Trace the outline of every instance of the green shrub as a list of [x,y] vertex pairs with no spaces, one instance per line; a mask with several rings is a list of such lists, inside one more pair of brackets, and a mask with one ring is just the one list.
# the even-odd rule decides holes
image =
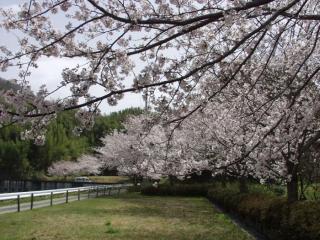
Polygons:
[[257,193],[241,194],[234,190],[226,188],[216,188],[209,189],[208,194],[208,198],[223,207],[228,211],[237,215],[245,222],[256,227],[260,231],[271,239],[288,240],[313,240],[320,239],[320,207],[319,202],[304,201],[289,205],[284,198],[261,193]]
[[141,192],[146,195],[168,196],[206,196],[209,186],[208,184],[179,184],[175,185],[160,185],[157,187],[155,187],[151,185],[142,187]]
[[130,192],[141,192],[141,186],[135,185],[127,187],[127,191]]
[[285,190],[284,186],[282,186],[274,185],[276,186],[272,186],[271,189],[277,196],[284,196],[286,194],[286,190]]

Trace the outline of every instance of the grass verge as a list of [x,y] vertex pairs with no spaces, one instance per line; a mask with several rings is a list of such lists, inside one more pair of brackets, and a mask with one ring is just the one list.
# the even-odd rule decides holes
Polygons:
[[[126,182],[131,180],[130,179],[130,178],[126,176],[87,176],[88,178],[94,182],[99,183],[113,184]],[[49,181],[74,181],[74,180],[76,176],[58,177],[60,176],[41,176],[43,177],[39,177],[38,180]]]
[[172,197],[142,196],[137,193],[130,193],[119,196],[121,197],[100,198],[77,202],[67,205],[60,205],[49,208],[45,208],[19,213],[13,213],[0,215],[0,230],[1,240],[40,240],[66,239],[70,240],[121,239],[142,240],[146,239],[161,240],[169,239],[178,240],[187,240],[191,239],[204,240],[235,240],[247,240],[252,239],[248,234],[233,224],[230,219],[213,207],[207,199],[200,197]]

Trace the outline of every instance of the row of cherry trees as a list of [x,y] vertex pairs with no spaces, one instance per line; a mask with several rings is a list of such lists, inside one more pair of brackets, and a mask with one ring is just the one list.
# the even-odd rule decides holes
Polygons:
[[[0,103],[0,124],[5,125],[11,122],[26,123],[30,128],[23,136],[40,144],[44,142],[45,128],[58,111],[79,109],[76,115],[80,122],[77,132],[93,125],[94,117],[102,101],[107,100],[108,104],[114,105],[128,92],[141,92],[154,113],[128,123],[127,133],[116,133],[105,142],[114,154],[119,154],[123,171],[141,172],[146,176],[172,174],[183,177],[189,171],[208,169],[215,174],[222,171],[243,175],[253,175],[263,181],[270,178],[282,178],[288,181],[289,200],[297,200],[297,179],[307,154],[310,162],[317,162],[317,157],[309,153],[320,136],[317,119],[319,98],[317,83],[320,68],[319,61],[320,4],[313,0],[157,0],[112,0],[108,1],[90,0],[28,0],[22,6],[19,12],[3,10],[1,27],[17,35],[19,47],[16,51],[5,46],[0,47],[0,68],[4,71],[16,66],[19,70],[19,81],[21,88],[18,93],[10,92],[4,93],[5,103]],[[42,57],[79,59],[79,65],[74,68],[66,68],[62,73],[62,79],[55,92],[68,87],[72,95],[63,99],[48,101],[52,93],[43,86],[36,96],[30,94],[28,78]],[[96,96],[92,89],[97,86],[105,90],[105,95]],[[126,156],[136,156],[129,160]],[[63,27],[57,19],[64,22]]]
[[[225,91],[220,101],[208,102],[205,108],[189,117],[180,127],[162,121],[158,115],[151,113],[132,118],[125,124],[126,131],[106,136],[103,140],[105,146],[98,150],[104,163],[104,167],[115,168],[122,173],[130,175],[140,175],[156,179],[165,176],[175,176],[182,179],[192,173],[207,170],[211,171],[213,175],[219,174],[236,176],[240,178],[253,177],[263,183],[270,180],[287,183],[289,201],[298,200],[298,177],[305,178],[303,174],[309,166],[316,168],[318,164],[318,151],[313,149],[320,137],[319,106],[320,95],[316,85],[312,84],[292,100],[290,93],[275,100],[271,92],[254,92],[243,94],[243,88],[238,88],[238,92],[231,88],[231,92]],[[261,101],[262,96],[269,102]]]

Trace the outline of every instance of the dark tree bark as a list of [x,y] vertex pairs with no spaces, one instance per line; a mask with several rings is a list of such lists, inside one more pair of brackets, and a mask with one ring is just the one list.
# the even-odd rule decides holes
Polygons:
[[247,182],[246,180],[248,180],[243,176],[242,175],[239,181],[239,187],[240,193],[247,193],[249,192]]
[[305,186],[304,181],[304,180],[303,176],[299,175],[300,183],[300,193],[299,200],[304,200],[308,199],[306,198],[304,186]]
[[287,184],[287,200],[290,204],[299,200],[298,189],[299,186],[298,181],[297,165],[290,161],[287,161],[286,166],[287,164],[287,170],[289,175],[291,175],[291,181],[288,181]]
[[226,188],[227,187],[226,183],[226,179],[224,178],[222,178],[221,184],[223,188]]
[[173,186],[175,181],[175,177],[171,175],[169,175],[169,180],[170,186]]

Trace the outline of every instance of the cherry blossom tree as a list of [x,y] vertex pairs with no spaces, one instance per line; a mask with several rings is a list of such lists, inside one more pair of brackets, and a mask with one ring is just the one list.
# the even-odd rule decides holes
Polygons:
[[[126,131],[122,132],[116,132],[112,135],[107,135],[103,140],[105,145],[97,151],[102,155],[101,158],[105,163],[105,167],[112,168],[116,168],[120,173],[133,176],[138,175],[154,179],[158,179],[163,176],[174,175],[184,176],[185,172],[181,173],[181,168],[187,164],[182,164],[178,154],[172,154],[172,149],[167,148],[168,144],[168,137],[166,134],[166,129],[159,124],[151,123],[152,119],[150,116],[144,115],[133,117],[124,124]],[[177,165],[179,161],[179,169]]]
[[[214,174],[224,171],[245,176],[252,174],[262,180],[272,177],[280,176],[288,180],[288,189],[296,189],[295,179],[298,167],[304,156],[320,135],[316,119],[318,108],[318,91],[316,84],[319,74],[319,60],[320,5],[314,0],[159,0],[152,1],[134,0],[123,1],[115,0],[106,1],[89,0],[30,0],[23,4],[19,12],[1,10],[4,20],[0,27],[17,33],[19,45],[17,52],[1,45],[0,68],[4,71],[13,67],[19,68],[20,91],[3,93],[5,102],[0,104],[0,124],[5,125],[11,122],[26,123],[30,128],[23,136],[42,144],[46,126],[57,112],[78,108],[77,116],[80,125],[76,132],[93,125],[94,116],[99,110],[99,105],[104,99],[112,106],[128,92],[140,92],[149,103],[149,107],[157,116],[157,120],[152,121],[147,117],[133,120],[127,127],[127,133],[116,133],[105,138],[107,159],[119,158],[118,165],[124,172],[140,172],[147,176],[158,177],[162,175],[171,175],[183,176],[193,171],[210,168]],[[48,100],[52,93],[44,85],[37,94],[31,94],[28,78],[42,57],[79,59],[79,66],[65,69],[61,72],[63,80],[54,92],[69,87],[72,96],[54,101]],[[97,96],[89,90],[98,85],[105,91],[105,95]],[[64,28],[54,23],[55,16],[66,22]],[[290,200],[296,200],[296,193],[292,190]]]
[[75,161],[59,161],[55,163],[51,166],[49,167],[48,172],[50,175],[59,176],[64,176],[64,177],[72,175],[83,174],[99,174],[102,167],[103,167],[103,163],[96,157],[92,155],[84,155]]
[[[126,126],[127,132],[105,137],[104,141],[108,147],[104,148],[104,154],[109,154],[114,164],[119,164],[118,160],[111,157],[114,155],[122,159],[121,165],[143,172],[141,167],[135,168],[140,165],[152,166],[153,173],[157,173],[157,176],[171,175],[182,177],[194,172],[205,170],[211,170],[213,175],[223,173],[235,175],[241,177],[253,176],[263,182],[272,179],[286,182],[290,201],[297,200],[298,196],[297,176],[302,172],[306,156],[311,148],[320,137],[318,120],[319,108],[319,91],[316,83],[310,81],[309,72],[305,71],[305,75],[300,75],[300,82],[293,86],[278,89],[271,86],[280,80],[287,81],[290,76],[287,72],[275,71],[276,66],[270,73],[269,69],[262,82],[256,84],[256,89],[252,90],[250,75],[250,71],[237,80],[238,87],[230,85],[220,93],[219,101],[209,101],[204,108],[186,119],[178,129],[152,122],[150,117],[142,116],[132,120]],[[131,149],[137,154],[137,158],[132,157]],[[270,86],[266,89],[264,81],[268,81]],[[120,141],[124,147],[119,152]],[[131,165],[133,158],[135,167]],[[115,135],[119,140],[114,140]]]
[[[285,65],[279,65],[283,72],[276,71],[277,67],[273,68],[270,73],[269,69],[263,79],[269,83],[269,89],[263,82],[255,83],[255,90],[250,84],[252,71],[244,74],[242,78],[237,79],[238,88],[229,85],[220,95],[219,101],[208,102],[206,106],[201,112],[197,120],[190,121],[197,129],[190,135],[194,136],[201,132],[201,136],[194,142],[194,146],[199,143],[199,147],[209,145],[206,149],[208,156],[214,159],[210,161],[212,171],[218,173],[225,172],[242,176],[252,176],[259,179],[263,182],[270,179],[281,180],[287,182],[289,201],[295,201],[298,197],[298,177],[302,172],[303,166],[312,146],[318,141],[320,127],[318,122],[319,110],[319,90],[316,83],[310,81],[312,73],[306,70],[300,76],[295,85],[286,85],[282,88],[276,88],[272,85],[282,80],[286,81],[290,80],[290,76],[287,72]],[[314,165],[319,161],[314,158]]]
[[[15,51],[4,46],[1,47],[0,65],[3,71],[15,66],[20,69],[19,78],[22,87],[17,94],[7,93],[9,103],[15,103],[9,111],[1,107],[1,124],[10,121],[31,121],[35,125],[45,126],[50,119],[49,115],[53,115],[59,111],[71,109],[81,109],[78,115],[82,127],[90,125],[101,101],[105,99],[113,106],[127,92],[144,91],[157,110],[168,111],[168,103],[176,108],[177,116],[173,119],[178,123],[203,107],[208,100],[215,98],[216,94],[232,82],[255,56],[261,60],[255,63],[256,82],[266,66],[270,66],[277,61],[278,56],[291,49],[300,48],[298,59],[286,59],[296,62],[292,66],[292,71],[299,73],[300,64],[307,64],[300,61],[310,55],[315,56],[318,48],[309,53],[309,42],[317,36],[319,19],[319,7],[315,1],[307,0],[303,1],[257,0],[245,1],[217,0],[203,1],[177,0],[137,1],[57,0],[53,1],[43,0],[30,0],[22,4],[19,12],[1,10],[4,20],[0,27],[18,33],[19,50]],[[50,94],[44,86],[34,98],[30,99],[28,77],[42,56],[50,57],[82,59],[85,63],[73,69],[67,68],[62,72],[63,80],[56,90],[69,87],[72,95],[68,98],[50,102],[46,100]],[[100,86],[106,91],[106,95],[96,96],[89,92],[93,86]],[[44,127],[30,131],[27,137],[41,139]],[[197,95],[199,104],[191,110],[188,102]],[[54,23],[55,15],[65,21],[64,28]],[[124,79],[132,79],[132,84],[126,84]],[[202,89],[210,89],[210,91],[198,92]],[[224,77],[225,72],[229,74],[228,79]],[[214,85],[215,89],[207,88]]]

